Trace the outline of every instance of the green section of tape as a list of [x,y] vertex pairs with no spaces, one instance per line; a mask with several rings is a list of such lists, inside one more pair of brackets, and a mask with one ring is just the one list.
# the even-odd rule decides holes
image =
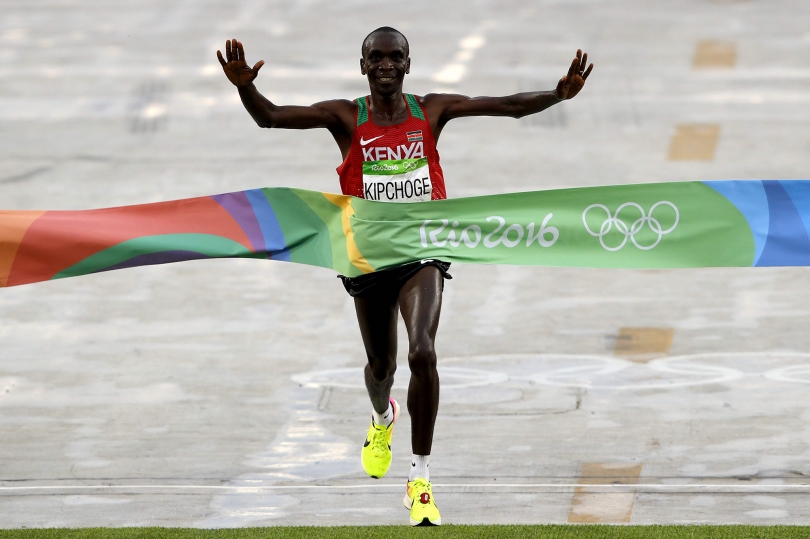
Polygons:
[[[358,200],[354,204],[356,213],[351,222],[357,245],[374,267],[383,268],[421,258],[438,258],[453,262],[610,268],[663,268],[729,266],[749,266],[753,263],[754,243],[752,233],[741,213],[720,194],[699,182],[687,182],[583,188],[509,194],[410,204],[380,203]],[[535,239],[545,220],[546,230],[541,242]],[[527,246],[530,230],[533,241]]]
[[[359,274],[358,270],[350,262],[346,245],[346,239],[342,225],[342,209],[325,198],[324,193],[299,189],[287,189],[303,201],[311,211],[315,213],[325,226],[328,233],[329,242],[331,246],[332,260],[330,267],[342,274],[351,276]],[[294,227],[295,219],[294,216],[291,222]]]
[[52,279],[57,279],[82,275],[100,271],[125,262],[138,256],[176,250],[195,252],[210,257],[220,258],[231,257],[267,259],[266,255],[261,253],[254,253],[244,246],[232,240],[218,236],[206,234],[165,234],[161,235],[145,236],[125,241],[114,246],[103,250],[56,274]]
[[263,189],[264,194],[270,204],[282,230],[287,247],[290,252],[290,261],[300,263],[331,268],[333,264],[332,245],[328,228],[322,219],[302,199],[289,189],[283,188]]

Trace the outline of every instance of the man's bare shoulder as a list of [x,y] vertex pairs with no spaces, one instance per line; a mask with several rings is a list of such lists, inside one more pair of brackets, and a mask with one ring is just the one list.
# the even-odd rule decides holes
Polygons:
[[450,105],[464,100],[468,100],[470,97],[460,94],[438,93],[430,93],[421,97],[417,96],[421,103],[426,106],[439,105]]
[[332,100],[328,100],[315,103],[311,106],[334,113],[354,112],[357,106],[355,102],[347,99],[336,99]]
[[445,118],[447,111],[456,105],[465,101],[469,100],[469,97],[458,94],[436,93],[431,93],[421,97],[417,97],[425,108],[429,117],[435,122],[442,124],[451,118]]
[[336,99],[314,103],[312,107],[324,112],[339,120],[340,123],[345,126],[351,125],[354,121],[357,105],[352,101],[344,99]]

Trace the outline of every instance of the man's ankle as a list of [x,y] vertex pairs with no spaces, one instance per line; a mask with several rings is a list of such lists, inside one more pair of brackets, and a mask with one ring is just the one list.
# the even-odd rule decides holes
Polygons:
[[381,414],[373,409],[372,414],[372,418],[375,424],[379,426],[389,427],[394,420],[394,410],[389,400],[387,411]]
[[412,481],[418,478],[422,478],[428,481],[430,480],[429,473],[429,455],[419,455],[413,454],[412,459],[412,465],[409,474],[409,481]]

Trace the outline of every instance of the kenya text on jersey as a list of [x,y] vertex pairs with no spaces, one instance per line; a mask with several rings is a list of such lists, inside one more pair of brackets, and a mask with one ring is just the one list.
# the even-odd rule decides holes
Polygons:
[[401,160],[424,158],[424,149],[422,140],[408,144],[402,144],[395,147],[378,147],[362,148],[363,157],[363,161]]

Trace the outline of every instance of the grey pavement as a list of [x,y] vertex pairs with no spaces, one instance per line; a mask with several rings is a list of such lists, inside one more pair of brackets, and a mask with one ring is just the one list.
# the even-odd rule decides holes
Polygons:
[[[450,196],[622,183],[724,179],[810,179],[810,4],[801,0],[563,1],[386,2],[358,0],[80,2],[0,2],[0,207],[4,209],[78,209],[158,201],[266,186],[291,186],[335,192],[340,154],[327,132],[275,132],[256,128],[217,65],[214,52],[233,36],[244,42],[249,62],[266,60],[256,85],[276,103],[297,104],[363,95],[367,88],[358,68],[360,42],[369,30],[385,24],[399,27],[410,39],[413,65],[406,91],[495,95],[554,87],[578,47],[587,50],[596,67],[581,96],[530,119],[459,119],[445,128],[439,146]],[[200,261],[128,270],[0,290],[0,527],[153,525],[211,527],[269,525],[406,524],[407,514],[401,503],[410,455],[407,413],[395,430],[393,468],[382,481],[365,478],[358,459],[371,408],[362,386],[363,351],[350,298],[329,270],[265,261]],[[454,265],[447,285],[437,346],[443,387],[431,467],[437,501],[446,523],[556,523],[573,522],[810,524],[810,281],[807,269],[601,270]],[[681,124],[719,125],[716,151],[710,160],[668,161],[669,143]],[[658,328],[669,337],[653,355],[615,354],[637,328]],[[698,42],[728,43],[735,55],[729,66],[693,67]],[[405,401],[408,370],[402,341],[395,398]]]

